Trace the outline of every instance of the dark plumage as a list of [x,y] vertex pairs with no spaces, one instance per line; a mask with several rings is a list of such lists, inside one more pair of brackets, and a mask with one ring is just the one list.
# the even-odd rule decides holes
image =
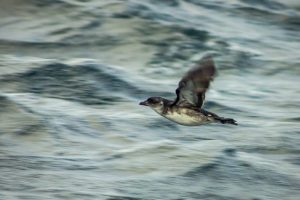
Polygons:
[[220,117],[213,113],[207,111],[201,108],[204,102],[205,98],[205,93],[209,87],[210,81],[212,81],[216,73],[216,69],[212,57],[204,57],[190,70],[186,73],[180,81],[176,90],[176,99],[173,101],[168,100],[161,97],[150,97],[145,101],[140,103],[140,105],[148,106],[150,107],[159,114],[168,119],[183,125],[192,126],[200,125],[209,123],[214,122],[218,122],[223,124],[227,123],[229,124],[238,125],[234,119]]

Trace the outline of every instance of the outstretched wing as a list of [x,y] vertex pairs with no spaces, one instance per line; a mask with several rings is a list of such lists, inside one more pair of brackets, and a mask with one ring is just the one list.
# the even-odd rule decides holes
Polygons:
[[173,104],[179,105],[184,103],[188,103],[197,107],[201,108],[203,104],[205,97],[205,93],[209,86],[210,81],[214,79],[213,78],[216,72],[216,69],[212,58],[210,57],[204,57],[196,64],[197,65],[185,74],[185,75],[180,81],[176,90],[176,93],[177,97]]

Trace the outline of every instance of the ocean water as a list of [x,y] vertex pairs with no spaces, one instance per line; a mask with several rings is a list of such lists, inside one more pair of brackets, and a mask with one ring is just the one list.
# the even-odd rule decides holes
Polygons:
[[[295,0],[98,0],[1,0],[0,8],[0,199],[63,199],[146,200],[186,200],[299,200],[300,194],[300,2]],[[150,96],[161,96],[172,99],[176,97],[174,91],[181,77],[195,61],[208,53],[213,55],[219,73],[206,96],[205,108],[222,116],[237,119],[239,126],[213,124],[195,127],[180,126],[161,117],[149,109],[137,104]]]

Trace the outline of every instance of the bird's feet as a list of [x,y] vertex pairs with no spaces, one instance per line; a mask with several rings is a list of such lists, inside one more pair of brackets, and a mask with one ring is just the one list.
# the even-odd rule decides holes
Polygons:
[[227,124],[238,125],[238,122],[237,124],[236,120],[229,118],[223,118],[220,120],[222,124]]

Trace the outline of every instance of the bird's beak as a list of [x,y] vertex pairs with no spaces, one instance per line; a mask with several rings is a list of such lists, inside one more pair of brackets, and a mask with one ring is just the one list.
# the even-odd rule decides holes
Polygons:
[[139,105],[148,106],[149,106],[148,102],[146,101],[142,101],[144,102],[140,102]]

